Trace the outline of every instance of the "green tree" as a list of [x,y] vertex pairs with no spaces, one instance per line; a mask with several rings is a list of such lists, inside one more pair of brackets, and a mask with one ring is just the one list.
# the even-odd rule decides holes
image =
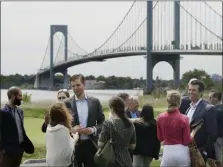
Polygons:
[[186,72],[183,74],[181,82],[182,82],[182,85],[186,86],[190,80],[190,79],[195,78],[196,78],[203,81],[205,85],[205,87],[209,89],[210,88],[213,86],[213,82],[209,74],[207,74],[207,72],[203,70],[195,69],[193,71],[191,70],[187,72]]

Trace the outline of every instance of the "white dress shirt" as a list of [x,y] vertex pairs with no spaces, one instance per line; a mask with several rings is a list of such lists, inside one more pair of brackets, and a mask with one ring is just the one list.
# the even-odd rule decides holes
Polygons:
[[194,113],[198,105],[201,101],[203,99],[199,99],[199,101],[194,104],[192,101],[190,104],[190,108],[187,114],[187,116],[189,119],[189,123],[191,123]]
[[[76,95],[75,96],[76,105],[79,119],[80,124],[82,127],[83,128],[87,128],[88,112],[89,109],[88,106],[87,96],[86,93],[83,100],[78,99]],[[89,136],[84,135],[80,135],[80,139],[83,140],[89,139]],[[95,136],[96,134],[96,128],[94,127],[91,128],[92,134],[93,132]]]

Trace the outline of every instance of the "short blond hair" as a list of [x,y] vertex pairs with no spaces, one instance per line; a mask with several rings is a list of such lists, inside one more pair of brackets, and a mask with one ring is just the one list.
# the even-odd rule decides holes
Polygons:
[[181,103],[181,95],[179,91],[175,90],[170,90],[172,91],[168,91],[167,94],[167,102],[169,107],[179,107]]

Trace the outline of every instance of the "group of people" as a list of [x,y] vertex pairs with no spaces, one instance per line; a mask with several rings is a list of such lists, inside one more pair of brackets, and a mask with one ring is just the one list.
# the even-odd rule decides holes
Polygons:
[[[140,112],[138,98],[134,96],[130,96],[126,93],[121,93],[113,97],[109,101],[109,107],[110,111],[107,121],[105,118],[100,101],[96,98],[87,95],[85,91],[85,79],[82,74],[74,75],[70,78],[70,86],[74,93],[71,97],[66,89],[59,90],[57,94],[58,102],[51,106],[50,110],[45,114],[45,120],[42,126],[42,132],[46,133],[46,166],[56,166],[71,167],[74,163],[79,167],[97,167],[94,161],[94,158],[98,148],[103,148],[110,139],[114,140],[113,147],[115,155],[115,163],[117,167],[149,167],[153,159],[160,159],[159,154],[163,144],[163,154],[161,160],[161,167],[191,167],[191,160],[189,146],[194,140],[205,162],[210,158],[218,161],[217,165],[222,166],[223,156],[223,128],[221,128],[223,123],[223,114],[222,93],[214,90],[210,92],[208,101],[202,99],[204,91],[204,86],[203,82],[197,79],[191,79],[188,84],[188,95],[182,98],[179,91],[175,90],[167,92],[167,110],[159,115],[155,120],[154,110],[152,106],[148,104],[143,105]],[[19,167],[24,152],[31,154],[35,151],[34,146],[26,134],[23,123],[23,111],[20,106],[22,98],[21,88],[13,87],[8,90],[8,96],[9,102],[1,109],[0,116],[0,167]]]

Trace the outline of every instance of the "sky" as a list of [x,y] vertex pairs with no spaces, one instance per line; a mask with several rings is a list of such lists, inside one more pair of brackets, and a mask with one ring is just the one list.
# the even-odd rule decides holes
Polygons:
[[[101,45],[111,34],[121,21],[133,2],[111,2],[67,2],[23,2],[2,2],[1,9],[1,74],[6,75],[18,73],[21,74],[35,74],[41,65],[49,38],[51,24],[61,24],[68,25],[68,30],[69,32],[77,43],[88,52],[90,52]],[[68,74],[80,73],[87,75],[99,76],[100,75],[109,76],[113,75],[118,76],[128,76],[135,78],[146,77],[146,59],[142,56],[138,56],[134,57],[130,57],[111,59],[101,62],[92,62],[75,66],[68,69]],[[181,61],[180,71],[181,77],[184,72],[197,68],[205,70],[210,74],[216,73],[222,75],[222,56],[207,56],[185,55]],[[173,79],[173,69],[167,62],[160,62],[154,67],[153,74],[155,79],[157,75],[163,79]],[[221,2],[206,2],[219,13],[222,14],[222,7]]]

